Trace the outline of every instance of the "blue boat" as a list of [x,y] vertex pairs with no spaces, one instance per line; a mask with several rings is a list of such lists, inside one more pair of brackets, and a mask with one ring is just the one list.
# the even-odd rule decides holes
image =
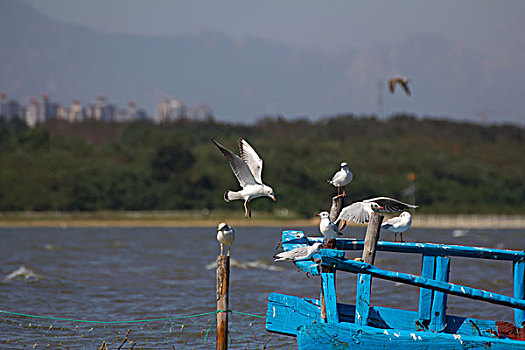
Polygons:
[[[322,249],[314,257],[315,261],[297,261],[296,266],[311,275],[321,275],[321,291],[319,300],[270,292],[267,309],[266,327],[268,331],[296,337],[298,348],[302,350],[339,349],[525,349],[525,282],[525,252],[519,251],[443,244],[378,241],[376,251],[381,251],[422,255],[421,276],[386,270],[360,261],[345,259],[345,251],[364,249],[364,240],[336,239],[336,249]],[[513,297],[448,282],[451,256],[508,261],[513,261],[514,293]],[[370,305],[371,278],[379,278],[419,287],[419,309],[414,311],[375,306]],[[446,315],[448,294],[514,308],[514,323]],[[335,281],[336,271],[343,271],[357,274],[356,305],[337,303]],[[285,251],[323,241],[323,237],[306,237],[302,231],[287,230],[282,232],[282,243]]]

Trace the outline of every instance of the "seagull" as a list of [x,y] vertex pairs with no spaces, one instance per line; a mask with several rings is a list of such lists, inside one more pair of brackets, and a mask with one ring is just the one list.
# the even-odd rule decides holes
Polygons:
[[394,212],[404,210],[411,208],[416,208],[419,206],[404,203],[395,199],[387,197],[377,197],[369,199],[353,203],[342,209],[338,217],[335,222],[339,224],[339,230],[342,230],[345,226],[347,221],[352,220],[357,223],[361,224],[369,221],[370,215],[374,212],[382,212],[380,213]]
[[396,84],[400,84],[408,96],[412,95],[411,94],[408,84],[409,80],[406,77],[396,76],[389,79],[389,88],[391,93],[394,94]]
[[395,233],[395,240],[397,243],[397,233],[400,233],[401,238],[401,242],[403,242],[403,233],[410,228],[412,221],[411,215],[408,211],[403,211],[398,217],[394,217],[390,219],[381,225],[381,228],[385,228]]
[[345,190],[345,186],[352,181],[353,177],[353,173],[349,170],[348,165],[346,162],[342,162],[341,165],[341,169],[333,175],[332,179],[326,181],[329,183],[338,188],[338,195],[336,196],[340,196],[340,188],[342,187],[343,192],[342,195],[343,197],[346,196]]
[[263,161],[247,141],[241,138],[239,141],[240,157],[236,155],[221,145],[212,138],[211,140],[219,149],[227,159],[233,172],[243,190],[237,192],[229,190],[224,194],[225,201],[229,202],[232,200],[244,199],[245,218],[251,217],[251,211],[248,207],[248,203],[253,199],[258,197],[265,196],[269,197],[276,202],[273,189],[263,183],[261,178]]
[[273,256],[276,259],[273,261],[292,261],[292,262],[311,259],[310,258],[321,249],[322,243],[318,242],[310,246],[304,246],[296,248],[292,250],[279,253]]
[[319,229],[325,238],[332,239],[337,238],[337,236],[339,236],[343,235],[338,229],[337,225],[336,224],[331,222],[329,217],[329,213],[327,211],[323,211],[316,215],[321,218],[319,225]]
[[221,247],[221,255],[223,255],[223,246],[225,243],[228,247],[227,257],[228,256],[230,256],[230,248],[233,243],[235,239],[235,233],[232,227],[231,227],[225,223],[221,223],[218,225],[217,234],[217,239],[220,243]]

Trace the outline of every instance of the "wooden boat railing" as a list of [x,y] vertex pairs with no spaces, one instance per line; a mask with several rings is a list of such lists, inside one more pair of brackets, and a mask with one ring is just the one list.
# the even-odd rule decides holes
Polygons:
[[[355,323],[363,325],[367,325],[370,306],[371,277],[379,278],[403,283],[420,287],[418,318],[421,325],[431,331],[438,332],[445,330],[447,318],[446,311],[448,294],[487,302],[514,308],[514,319],[516,327],[523,328],[525,320],[525,252],[521,251],[443,244],[379,241],[376,250],[399,253],[422,254],[421,276],[385,270],[360,261],[344,259],[344,251],[363,250],[364,240],[346,239],[336,239],[336,250],[324,249],[314,258],[317,262],[305,261],[296,262],[297,266],[307,273],[314,275],[319,275],[319,264],[333,267],[337,270],[358,273],[355,318]],[[503,295],[475,288],[449,283],[450,263],[450,256],[508,261],[513,263],[513,271],[514,293],[513,297]],[[322,271],[321,275],[327,323],[339,323],[338,310],[335,288],[335,273]],[[300,231],[284,231],[282,237],[285,250],[322,241],[322,237],[307,237]]]

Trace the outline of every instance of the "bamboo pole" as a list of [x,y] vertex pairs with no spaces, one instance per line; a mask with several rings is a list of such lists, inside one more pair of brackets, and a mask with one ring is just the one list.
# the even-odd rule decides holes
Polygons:
[[217,333],[216,350],[226,350],[228,347],[227,343],[228,341],[228,297],[230,266],[230,256],[219,255],[217,259]]

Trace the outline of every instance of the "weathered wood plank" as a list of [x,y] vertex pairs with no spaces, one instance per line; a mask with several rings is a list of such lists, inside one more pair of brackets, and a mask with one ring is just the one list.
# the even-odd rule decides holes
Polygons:
[[477,336],[466,336],[451,334],[384,329],[379,329],[372,327],[348,323],[333,324],[309,323],[300,327],[297,336],[298,350],[339,349],[388,349],[393,350],[397,349],[404,350],[408,349],[415,350],[451,349],[455,350],[472,349],[510,350],[517,349],[525,349],[525,342],[515,341],[507,339],[488,338]]
[[[525,299],[525,262],[522,260],[515,262],[513,267],[514,291],[514,297],[520,299]],[[515,309],[514,312],[515,325],[518,327],[523,327],[525,320],[525,310]]]
[[362,262],[351,260],[343,260],[331,258],[324,258],[321,264],[335,264],[337,269],[339,270],[357,273],[363,273],[370,274],[374,277],[380,278],[426,288],[459,296],[476,300],[480,300],[495,304],[513,307],[525,310],[525,300],[511,297],[487,291],[450,283],[424,278],[419,276],[385,270],[376,267]]
[[335,273],[329,272],[325,273],[321,273],[322,284],[326,314],[326,321],[329,323],[338,323],[339,319],[337,307],[336,291],[335,280]]
[[355,322],[360,325],[367,325],[368,321],[370,306],[371,275],[366,274],[358,274],[357,278],[356,299],[356,307]]
[[[429,289],[424,288],[420,288],[419,303],[419,319],[421,322],[426,321],[430,321],[432,304],[433,291]],[[434,279],[436,256],[422,255],[422,261],[421,276],[425,278]]]
[[377,243],[379,239],[380,235],[380,229],[384,216],[375,212],[373,212],[370,217],[367,228],[364,243],[363,249],[362,256],[363,261],[370,264],[374,264]]
[[[320,316],[320,303],[318,299],[312,299],[276,293],[270,293],[267,309],[267,330],[269,331],[291,335],[296,335],[298,327],[307,323],[319,322]],[[402,330],[417,331],[426,330],[417,323],[418,317],[418,312],[409,310],[396,309],[386,307],[374,306],[369,309],[368,325],[383,329],[393,328]],[[497,329],[496,321],[474,319],[458,316],[447,315],[447,322],[446,333],[453,333],[461,335],[474,336],[482,335],[488,337],[498,337],[492,333]],[[337,304],[339,322],[354,323],[355,306],[346,304]]]
[[217,258],[217,324],[216,345],[216,349],[227,350],[228,346],[228,306],[229,292],[228,294],[229,286],[230,260],[230,256],[220,255]]
[[[434,292],[432,303],[431,319],[430,326],[430,330],[437,332],[443,331],[446,326],[447,294],[442,292]],[[438,281],[447,282],[449,281],[450,262],[450,258],[440,256],[436,257],[435,268],[435,275],[434,280]]]

